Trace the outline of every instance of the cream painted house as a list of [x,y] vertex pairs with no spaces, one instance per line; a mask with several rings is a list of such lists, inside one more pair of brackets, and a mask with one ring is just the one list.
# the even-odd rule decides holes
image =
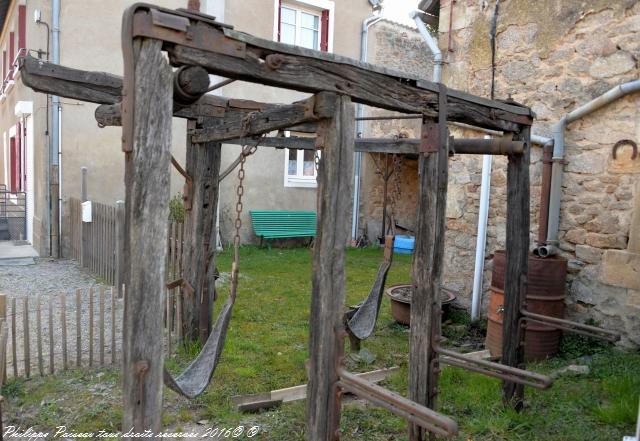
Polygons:
[[[28,52],[33,56],[70,67],[123,75],[120,33],[122,12],[134,2],[127,0],[1,0],[0,5],[0,45],[3,55],[3,82],[0,98],[0,185],[4,185],[16,201],[24,194],[24,227],[10,238],[27,240],[44,256],[56,253],[58,238],[52,235],[51,207],[59,203],[63,250],[65,239],[65,201],[70,197],[80,197],[81,167],[87,167],[87,195],[89,200],[110,204],[124,198],[124,163],[118,127],[98,128],[94,118],[95,104],[38,94],[22,84],[15,61],[18,54]],[[372,14],[371,2],[365,0],[202,0],[155,0],[156,4],[170,8],[200,7],[200,11],[259,37],[337,53],[354,58],[360,58],[360,37],[363,20]],[[263,149],[249,159],[247,165],[243,240],[254,239],[249,220],[249,209],[287,209],[298,210],[315,208],[315,171],[312,158],[300,151]],[[288,103],[303,98],[304,94],[251,84],[237,82],[215,92],[223,95],[260,101]],[[230,176],[222,185],[220,213],[223,236],[235,203],[228,195],[235,194],[235,180]],[[174,119],[173,152],[178,161],[183,162],[186,127],[185,120]],[[238,155],[239,146],[223,146],[223,168]],[[50,183],[58,175],[60,200],[50,202]],[[172,194],[182,190],[183,180],[175,171],[172,176]]]

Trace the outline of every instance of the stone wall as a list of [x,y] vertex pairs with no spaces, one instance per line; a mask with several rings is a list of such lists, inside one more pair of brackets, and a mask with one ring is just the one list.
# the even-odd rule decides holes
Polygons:
[[[369,62],[415,76],[431,80],[433,67],[433,58],[418,31],[396,23],[382,20],[371,28],[369,39]],[[385,155],[368,154],[363,157],[362,186],[360,214],[361,231],[365,233],[371,242],[375,242],[381,234],[382,228],[384,183],[380,173],[385,171]],[[398,179],[393,175],[388,182],[388,211],[392,210],[390,199],[397,198],[394,214],[397,223],[412,230],[416,222],[417,188],[417,158],[403,157],[399,168]],[[364,137],[384,138],[407,137],[413,138],[419,136],[420,122],[416,120],[383,120],[385,121],[365,122]],[[365,114],[369,116],[376,115],[391,115],[389,111],[366,108]],[[392,167],[395,162],[389,157],[389,163]]]
[[[593,318],[604,326],[624,332],[623,344],[640,344],[640,250],[627,249],[632,222],[632,214],[640,191],[640,159],[631,160],[631,148],[618,150],[617,161],[612,158],[612,146],[621,139],[640,141],[640,97],[636,93],[569,125],[566,134],[566,160],[561,204],[560,247],[569,264],[567,299],[569,317],[581,320]],[[638,78],[638,57],[640,53],[640,2],[633,0],[606,1],[542,0],[534,4],[524,0],[500,1],[498,25],[495,96],[499,99],[511,98],[533,108],[537,116],[533,129],[534,134],[551,136],[551,126],[563,115],[617,85]],[[444,3],[440,13],[440,29],[449,30],[450,4],[454,6],[452,26],[452,52],[445,51],[449,38],[448,33],[440,33],[440,46],[447,55],[443,78],[447,86],[489,97],[491,78],[491,50],[488,36],[494,2],[471,0]],[[447,257],[445,284],[459,291],[463,305],[469,303],[473,268],[481,167],[481,158],[455,157],[451,162],[448,208]],[[494,157],[484,285],[486,305],[493,252],[505,246],[506,161]],[[540,147],[533,147],[531,164],[531,240],[534,245],[537,226],[542,162]],[[640,203],[636,203],[637,214],[633,223],[640,223]]]

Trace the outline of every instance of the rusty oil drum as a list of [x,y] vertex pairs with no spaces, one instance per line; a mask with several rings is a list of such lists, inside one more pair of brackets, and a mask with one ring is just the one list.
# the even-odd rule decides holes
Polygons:
[[[527,293],[526,298],[527,310],[531,312],[564,319],[567,260],[558,256],[551,256],[544,259],[530,255],[528,264],[529,268]],[[502,309],[504,297],[504,279],[506,268],[506,258],[504,250],[498,250],[494,254],[490,299],[488,313],[488,321],[486,345],[492,356],[499,357],[502,351],[502,324],[503,316]],[[526,331],[525,342],[525,360],[541,360],[558,353],[561,336],[561,331],[546,326],[535,324],[529,324]]]

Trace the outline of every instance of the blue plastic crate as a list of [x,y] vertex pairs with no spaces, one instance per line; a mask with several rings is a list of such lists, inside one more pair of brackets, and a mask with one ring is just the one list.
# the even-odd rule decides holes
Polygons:
[[406,235],[399,235],[394,237],[394,253],[403,254],[412,254],[414,249],[415,241],[415,237]]

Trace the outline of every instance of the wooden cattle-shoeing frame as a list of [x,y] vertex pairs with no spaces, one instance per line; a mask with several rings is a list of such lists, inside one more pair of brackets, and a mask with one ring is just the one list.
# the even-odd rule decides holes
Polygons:
[[[189,119],[186,172],[190,179],[191,228],[187,242],[193,253],[184,278],[196,288],[192,304],[197,305],[197,297],[211,299],[215,264],[215,216],[210,215],[217,201],[221,141],[235,140],[251,143],[250,137],[297,125],[313,123],[318,133],[314,144],[301,147],[323,150],[318,173],[318,235],[313,257],[314,269],[311,315],[307,437],[311,440],[335,440],[338,436],[341,390],[361,390],[340,367],[343,333],[342,316],[345,289],[344,256],[348,240],[353,151],[375,151],[419,154],[419,200],[413,280],[416,290],[412,308],[409,365],[409,398],[415,403],[435,409],[438,385],[439,288],[443,262],[448,157],[450,152],[508,154],[507,271],[505,278],[505,301],[503,363],[520,368],[523,362],[518,325],[526,281],[529,240],[529,140],[532,115],[529,109],[515,104],[493,101],[452,90],[436,84],[337,56],[259,39],[234,30],[203,15],[137,4],[127,11],[123,22],[124,80],[105,74],[68,70],[29,84],[29,74],[22,78],[33,89],[101,104],[95,115],[102,124],[122,125],[126,164],[126,287],[123,352],[124,402],[123,429],[159,431],[162,398],[161,303],[169,193],[171,116]],[[191,103],[178,103],[171,86],[176,77],[170,66],[206,69],[206,73],[316,94],[305,101],[288,105],[272,105],[205,95]],[[414,142],[399,140],[380,145],[373,141],[354,140],[352,101],[399,112],[423,114],[422,136]],[[445,129],[448,120],[511,133],[515,139],[523,141],[518,152],[452,143]],[[504,399],[517,408],[522,404],[522,388],[505,380]],[[410,440],[425,440],[426,432],[418,426],[408,403],[402,403],[410,421]],[[202,337],[209,317],[206,306],[199,326]]]
[[[162,389],[162,354],[156,347],[161,328],[160,297],[149,294],[162,291],[164,253],[152,243],[165,244],[169,193],[167,183],[170,165],[171,69],[161,53],[165,50],[172,66],[201,66],[211,74],[317,94],[325,92],[335,94],[320,101],[334,101],[333,110],[319,117],[316,148],[323,151],[318,173],[318,233],[313,253],[313,282],[310,333],[310,354],[307,417],[307,435],[310,440],[337,440],[340,410],[339,387],[339,361],[342,336],[341,319],[345,289],[344,256],[348,239],[354,141],[352,101],[402,112],[424,114],[419,172],[419,204],[413,272],[415,291],[411,315],[409,399],[433,409],[437,392],[437,356],[432,345],[439,325],[439,290],[443,261],[448,158],[447,119],[515,133],[516,138],[529,142],[530,110],[476,98],[424,81],[415,80],[335,56],[253,38],[203,16],[164,10],[153,6],[135,5],[125,15],[123,23],[123,50],[125,57],[124,98],[122,105],[123,146],[126,156],[127,220],[128,247],[126,251],[128,298],[125,308],[124,363],[124,427],[159,430]],[[505,278],[505,363],[517,367],[522,361],[517,326],[520,305],[526,280],[529,237],[529,147],[521,155],[510,155],[508,170],[507,272]],[[219,141],[219,130],[203,128],[194,131],[192,142]],[[305,102],[305,115],[315,116],[321,94]],[[290,118],[263,128],[263,133],[300,122]],[[506,398],[521,401],[521,389],[505,385]],[[425,439],[424,429],[411,423],[410,440]],[[248,127],[257,120],[250,116],[243,126]],[[149,250],[158,253],[150,260]]]

